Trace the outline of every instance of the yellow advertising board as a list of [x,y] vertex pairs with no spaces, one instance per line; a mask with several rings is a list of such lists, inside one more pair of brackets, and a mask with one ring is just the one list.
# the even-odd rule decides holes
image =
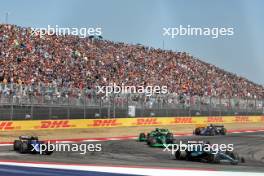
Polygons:
[[191,124],[195,125],[202,124],[209,124],[214,123],[212,124],[245,123],[264,123],[264,116],[212,116],[208,117],[153,117],[131,118],[123,118],[101,119],[88,119],[72,120],[68,119],[62,120],[35,120],[13,121],[0,121],[0,131],[7,131],[30,130],[39,130],[62,129],[72,129],[76,128],[80,129],[89,128],[99,128],[114,127],[137,126],[151,126],[174,125],[178,125]]

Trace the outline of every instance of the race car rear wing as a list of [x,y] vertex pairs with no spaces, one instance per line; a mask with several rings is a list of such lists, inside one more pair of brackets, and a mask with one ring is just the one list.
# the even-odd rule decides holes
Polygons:
[[32,136],[19,136],[19,139],[22,140],[38,140],[38,137]]
[[223,128],[225,126],[223,125],[217,125],[211,124],[208,126],[211,126],[219,128]]

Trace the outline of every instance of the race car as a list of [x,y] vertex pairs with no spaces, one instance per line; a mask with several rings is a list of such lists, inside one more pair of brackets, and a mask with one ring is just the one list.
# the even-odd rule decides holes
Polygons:
[[154,147],[164,147],[164,144],[169,144],[173,143],[173,133],[172,133],[167,129],[156,128],[154,131],[152,131],[146,135],[145,133],[140,133],[138,140],[139,141],[146,141],[149,146]]
[[[203,150],[203,145],[204,145],[203,143],[201,148],[193,148],[190,150],[191,148],[187,148],[186,150],[182,151],[178,150],[175,152],[175,156],[176,160],[181,160],[194,161],[210,163],[218,163],[218,164],[222,163],[236,165],[240,162],[244,164],[245,160],[243,157],[239,157],[236,153],[228,151],[217,151],[217,152],[212,150],[208,151]],[[208,142],[206,142],[207,145],[211,144]],[[193,142],[192,145],[194,144]]]
[[211,124],[205,127],[199,127],[195,128],[194,132],[192,133],[196,135],[207,136],[223,135],[226,135],[227,132],[226,127],[225,129],[223,125],[215,125]]
[[53,151],[49,151],[48,148],[47,143],[43,142],[45,141],[40,141],[39,142],[38,137],[34,136],[20,136],[18,140],[14,140],[14,141],[13,147],[14,151],[17,151],[22,154],[27,153],[36,153],[40,154],[49,155],[53,153]]

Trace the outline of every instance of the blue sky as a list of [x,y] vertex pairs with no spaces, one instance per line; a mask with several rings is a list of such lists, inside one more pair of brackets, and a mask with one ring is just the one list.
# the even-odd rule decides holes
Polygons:
[[[62,27],[103,27],[103,37],[110,40],[127,42],[128,43],[139,43],[157,48],[162,48],[163,40],[165,48],[177,51],[185,51],[200,59],[218,66],[226,70],[245,77],[264,86],[264,2],[263,0],[160,0],[98,0],[94,1],[88,0],[23,0],[0,0],[0,22],[5,22],[5,12],[10,12],[8,19],[9,23],[23,26],[34,27],[45,27],[48,25],[58,25]],[[161,36],[163,32],[162,27],[177,27],[181,24],[202,27],[234,27],[234,36],[215,39],[207,37],[193,37],[195,36],[177,37],[173,39]]]

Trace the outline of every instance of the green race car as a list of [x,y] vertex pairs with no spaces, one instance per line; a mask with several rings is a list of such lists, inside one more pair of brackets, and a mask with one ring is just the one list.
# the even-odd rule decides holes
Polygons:
[[154,147],[164,147],[164,144],[172,144],[173,142],[173,133],[172,133],[167,129],[163,129],[157,128],[153,131],[152,131],[146,135],[145,133],[140,133],[138,140],[138,141],[143,142],[141,141],[146,141],[149,146]]

